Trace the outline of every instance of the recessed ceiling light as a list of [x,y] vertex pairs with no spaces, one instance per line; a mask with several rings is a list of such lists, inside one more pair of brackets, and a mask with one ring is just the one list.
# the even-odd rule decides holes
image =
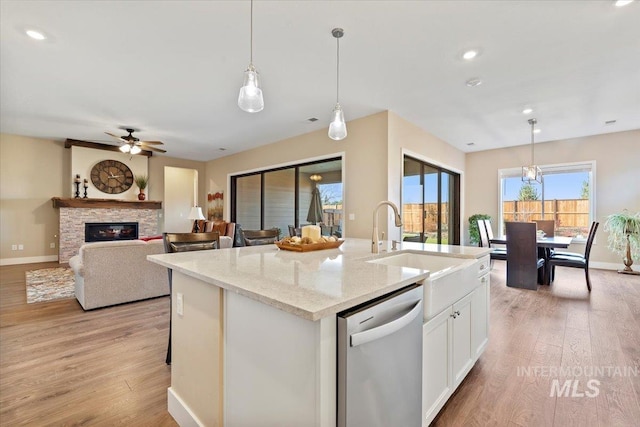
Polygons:
[[534,130],[533,133],[537,134],[541,132],[541,129],[538,128]]
[[314,121],[318,121],[318,118],[312,117],[310,118],[308,118],[307,121],[311,123],[316,122]]
[[28,29],[24,32],[31,38],[37,40],[44,40],[47,38],[45,34],[39,31],[32,29]]
[[464,60],[469,60],[473,59],[477,56],[479,52],[476,50],[469,50],[465,52],[464,52],[462,56]]
[[533,111],[533,109],[528,107],[526,109],[525,107],[522,111],[523,114],[531,114]]
[[633,2],[635,0],[618,0],[613,4],[617,7],[622,7],[627,5]]
[[482,84],[482,81],[478,78],[473,78],[468,80],[467,80],[465,84],[469,87],[474,87],[478,86]]
[[470,142],[470,143],[465,144],[468,146],[473,146],[476,144],[474,142]]
[[605,125],[614,125],[616,122],[616,120],[607,120],[609,121],[605,121]]
[[219,151],[226,151],[226,148],[221,147],[220,149],[219,147]]

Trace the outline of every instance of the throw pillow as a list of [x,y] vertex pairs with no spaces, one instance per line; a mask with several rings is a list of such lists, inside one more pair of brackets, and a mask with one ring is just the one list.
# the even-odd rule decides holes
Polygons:
[[226,235],[227,223],[228,222],[223,221],[215,223],[214,223],[212,232],[213,231],[218,231],[221,237]]
[[164,237],[161,235],[157,235],[159,236],[140,237],[139,240],[146,241],[161,239]]
[[183,252],[192,251],[207,250],[216,249],[216,241],[211,241],[209,242],[192,242],[174,243],[170,243],[173,252]]

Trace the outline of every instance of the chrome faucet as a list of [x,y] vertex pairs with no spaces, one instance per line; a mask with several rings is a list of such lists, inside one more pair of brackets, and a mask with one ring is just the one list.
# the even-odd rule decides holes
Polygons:
[[[389,206],[393,209],[395,216],[395,223],[396,227],[402,227],[402,222],[397,206],[393,203],[389,201],[383,201],[378,204],[374,210],[373,215],[373,224],[372,247],[372,253],[376,254],[379,253],[379,245],[381,244],[380,240],[378,236],[378,211],[381,206],[385,205]],[[382,238],[384,240],[384,232]]]

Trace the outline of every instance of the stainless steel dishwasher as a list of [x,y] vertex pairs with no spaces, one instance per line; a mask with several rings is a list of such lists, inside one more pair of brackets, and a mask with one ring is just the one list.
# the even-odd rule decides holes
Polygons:
[[419,427],[421,423],[422,351],[423,290],[421,285],[414,284],[354,308],[338,314],[338,390],[337,427]]

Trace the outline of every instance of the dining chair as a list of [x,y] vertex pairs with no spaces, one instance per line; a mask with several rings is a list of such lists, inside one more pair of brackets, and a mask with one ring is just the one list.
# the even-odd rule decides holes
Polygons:
[[545,237],[554,237],[555,235],[555,221],[553,220],[534,220],[537,226],[537,230],[541,230],[545,233]]
[[[193,233],[163,233],[163,237],[165,253],[171,253],[206,250],[216,249],[220,249],[220,234],[216,230],[215,232]],[[166,364],[171,364],[171,338],[172,316],[173,305],[172,300],[172,269],[168,268],[168,272],[170,296],[170,313],[169,336],[168,346],[166,360]]]
[[554,271],[556,266],[561,267],[567,267],[580,268],[585,270],[585,277],[588,290],[591,293],[591,285],[589,273],[589,260],[591,249],[597,230],[599,223],[594,221],[592,224],[585,248],[585,252],[584,255],[576,253],[564,252],[557,252],[551,255],[549,259],[549,264],[551,268],[551,275],[553,279],[555,275]]
[[536,224],[532,222],[506,222],[507,268],[507,286],[533,290],[537,290],[538,283],[543,283],[544,279],[544,273],[543,269],[545,260],[538,255],[536,228]]
[[[490,237],[489,236],[486,225],[485,220],[478,220],[477,222],[480,238],[480,242],[482,247],[491,248]],[[506,248],[492,248],[493,249],[490,255],[490,260],[507,260],[507,252]]]

